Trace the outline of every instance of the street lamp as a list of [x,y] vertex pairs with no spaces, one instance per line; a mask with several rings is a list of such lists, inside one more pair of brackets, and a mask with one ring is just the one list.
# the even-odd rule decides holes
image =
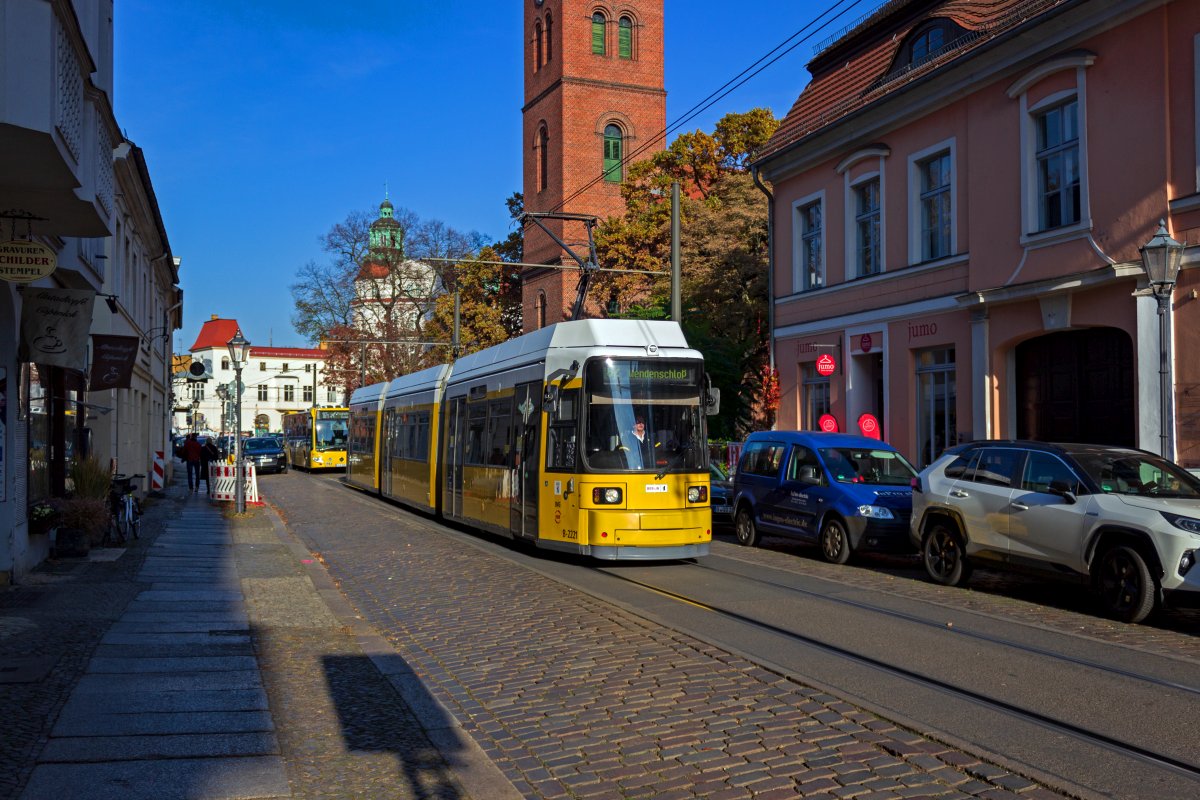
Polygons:
[[215,390],[220,403],[221,408],[220,415],[220,434],[222,443],[224,438],[227,413],[227,402],[229,398],[229,392],[225,385],[221,384]]
[[1169,372],[1167,314],[1181,264],[1185,245],[1171,237],[1166,228],[1164,220],[1160,220],[1159,230],[1140,250],[1143,265],[1146,271],[1151,289],[1158,303],[1158,310],[1160,341],[1159,365],[1160,387],[1160,454],[1165,458],[1172,458],[1168,426],[1171,407],[1171,385]]
[[242,385],[241,376],[242,366],[248,359],[250,344],[244,337],[239,327],[227,344],[229,355],[235,371],[235,380],[233,389],[236,399],[236,419],[234,435],[235,451],[236,513],[245,512],[245,479],[241,440],[241,415]]
[[191,405],[192,412],[191,419],[191,425],[192,431],[198,433],[199,429],[198,416],[198,412],[200,404],[199,399],[195,397]]

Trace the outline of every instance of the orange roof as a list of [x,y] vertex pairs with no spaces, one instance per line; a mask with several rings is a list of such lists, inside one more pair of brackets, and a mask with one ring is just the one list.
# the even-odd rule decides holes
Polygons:
[[196,340],[189,350],[193,352],[206,349],[226,347],[229,340],[233,338],[239,328],[237,321],[232,319],[225,319],[215,318],[204,322]]
[[[832,124],[841,118],[882,98],[909,82],[936,70],[1002,33],[1067,0],[952,0],[927,6],[922,13],[920,4],[903,0],[895,0],[881,7],[816,56],[808,65],[812,77],[758,158],[769,157],[799,140]],[[936,56],[911,68],[889,72],[908,35],[914,28],[933,18],[949,19],[968,32]]]

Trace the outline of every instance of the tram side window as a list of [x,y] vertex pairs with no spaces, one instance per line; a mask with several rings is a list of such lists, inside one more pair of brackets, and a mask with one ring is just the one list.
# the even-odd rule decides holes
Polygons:
[[481,465],[486,461],[484,452],[487,417],[487,404],[482,402],[468,403],[468,421],[466,454],[464,464]]
[[506,465],[510,462],[511,444],[512,409],[512,397],[489,402],[489,415],[487,460],[490,465]]
[[415,439],[413,457],[423,461],[428,461],[429,453],[429,446],[430,416],[429,412],[421,412],[416,415],[415,428]]
[[560,393],[557,414],[551,418],[548,429],[547,452],[547,469],[566,471],[574,471],[576,467],[576,438],[578,427],[578,412],[579,390],[568,390]]

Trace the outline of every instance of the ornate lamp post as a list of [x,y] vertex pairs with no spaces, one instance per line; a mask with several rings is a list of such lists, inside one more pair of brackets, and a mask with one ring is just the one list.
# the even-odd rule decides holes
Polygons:
[[199,430],[199,426],[198,415],[200,403],[198,398],[192,400],[191,407],[192,411],[191,418],[191,428],[192,432],[197,433]]
[[216,393],[219,400],[221,408],[220,415],[220,434],[223,442],[223,437],[225,432],[225,428],[227,412],[227,403],[229,396],[226,386],[222,384],[216,388]]
[[1157,300],[1160,338],[1159,368],[1160,384],[1160,455],[1169,459],[1173,457],[1170,445],[1171,438],[1169,429],[1171,408],[1171,385],[1168,355],[1168,336],[1167,315],[1183,256],[1185,245],[1171,237],[1165,226],[1165,221],[1161,220],[1159,229],[1151,239],[1139,249],[1151,289]]
[[235,449],[236,513],[245,512],[245,479],[241,440],[242,383],[241,379],[242,365],[247,361],[251,343],[244,338],[239,327],[234,336],[227,343],[228,350],[235,372],[235,380],[233,389],[236,399],[235,429],[234,434]]

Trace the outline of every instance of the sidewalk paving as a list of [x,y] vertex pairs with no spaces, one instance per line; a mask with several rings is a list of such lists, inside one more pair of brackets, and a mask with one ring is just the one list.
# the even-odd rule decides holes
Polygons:
[[0,755],[0,797],[27,800],[82,798],[257,798],[378,797],[499,798],[520,796],[487,758],[426,693],[395,651],[355,617],[322,568],[266,508],[232,520],[202,494],[192,494],[178,481],[146,511],[142,539],[127,548],[93,551],[91,558],[50,562],[21,585],[0,593],[0,713],[7,719]]

